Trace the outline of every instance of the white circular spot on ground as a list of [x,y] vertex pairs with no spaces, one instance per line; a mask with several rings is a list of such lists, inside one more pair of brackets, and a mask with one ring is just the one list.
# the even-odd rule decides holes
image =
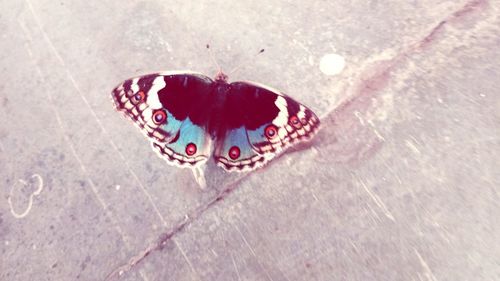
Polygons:
[[321,72],[322,72],[327,75],[334,75],[338,74],[344,69],[345,65],[345,59],[341,55],[335,54],[326,54],[321,58],[319,67],[320,67]]

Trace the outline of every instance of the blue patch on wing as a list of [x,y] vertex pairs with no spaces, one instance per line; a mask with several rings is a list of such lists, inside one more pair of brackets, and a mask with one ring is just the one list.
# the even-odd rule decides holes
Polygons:
[[[170,149],[176,154],[181,155],[185,157],[196,157],[202,155],[208,157],[210,149],[210,140],[209,136],[204,129],[192,123],[192,121],[188,118],[179,124],[177,120],[171,123],[172,128],[179,126],[178,138],[173,140],[173,141],[165,146]],[[187,146],[191,143],[195,145],[196,151],[194,154],[188,155],[186,151]]]
[[263,142],[267,142],[267,138],[266,138],[264,133],[265,127],[269,124],[265,124],[254,130],[251,130],[247,131],[248,136],[248,140],[253,144]]
[[184,121],[185,120],[177,120],[171,113],[167,111],[167,122],[159,128],[168,133],[169,135],[174,136],[176,135]]
[[265,124],[254,130],[248,130],[247,132],[249,141],[253,148],[260,153],[274,152],[277,149],[272,145],[275,143],[281,143],[280,139],[277,135],[271,142],[265,135],[265,128],[271,124]]
[[253,150],[253,149],[249,142],[246,129],[244,127],[240,127],[240,128],[229,131],[224,139],[223,144],[219,153],[220,156],[230,160],[229,151],[234,146],[238,147],[240,152],[240,156],[234,161],[240,161],[244,159],[249,159],[258,154]]
[[218,140],[216,151],[214,154],[215,161],[226,170],[231,171],[247,171],[263,165],[266,161],[265,156],[256,151],[249,140],[248,132],[245,127],[239,127],[239,128],[228,131],[223,139]]

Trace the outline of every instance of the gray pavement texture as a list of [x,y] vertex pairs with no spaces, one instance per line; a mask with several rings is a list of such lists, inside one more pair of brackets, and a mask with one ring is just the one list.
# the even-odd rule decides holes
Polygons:
[[[500,70],[500,10],[498,1],[475,0],[391,1],[262,1],[149,1],[5,0],[0,2],[1,55],[0,120],[0,280],[465,280],[500,280],[500,168]],[[143,135],[113,107],[109,93],[116,84],[131,76],[163,70],[193,70],[212,76],[218,71],[204,47],[209,42],[215,58],[226,71],[242,63],[240,70],[230,75],[230,80],[252,80],[277,88],[312,108],[322,119],[322,129],[311,143],[291,150],[260,170],[245,174],[225,173],[211,162],[205,169],[206,189],[200,189],[190,170],[169,166],[156,155]],[[320,59],[331,52],[345,57],[346,67],[339,75],[325,75],[319,68]],[[265,53],[254,56],[263,47]]]

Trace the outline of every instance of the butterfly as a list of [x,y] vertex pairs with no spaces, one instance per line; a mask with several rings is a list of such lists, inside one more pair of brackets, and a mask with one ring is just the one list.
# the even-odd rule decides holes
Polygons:
[[195,167],[209,160],[212,148],[214,161],[227,171],[249,171],[262,166],[291,145],[308,140],[318,131],[320,122],[317,116],[308,108],[282,93],[266,86],[251,82],[236,82],[228,83],[228,77],[220,71],[213,80],[205,75],[193,72],[166,71],[137,77],[126,80],[113,89],[112,98],[116,109],[134,122],[151,142],[154,151],[169,163],[182,167]]

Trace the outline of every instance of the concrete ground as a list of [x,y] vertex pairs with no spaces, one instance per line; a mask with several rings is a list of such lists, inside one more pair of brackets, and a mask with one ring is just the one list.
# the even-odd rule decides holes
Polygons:
[[[0,120],[0,280],[423,280],[500,280],[500,104],[499,83],[500,9],[498,1],[475,0],[403,1],[286,1],[146,1],[8,0],[0,2],[1,55]],[[145,137],[121,114],[115,112],[109,96],[112,88],[127,77],[163,70],[189,69],[213,76],[218,70],[204,46],[209,42],[214,57],[227,72],[240,64],[239,71],[230,74],[230,80],[252,80],[277,88],[312,108],[321,118],[323,127],[312,143],[289,151],[260,170],[246,174],[227,174],[210,162],[205,171],[207,189],[201,190],[190,171],[169,166],[153,152]],[[319,67],[326,54],[335,54],[345,58],[345,68],[335,76]],[[267,51],[255,57],[261,48]]]

